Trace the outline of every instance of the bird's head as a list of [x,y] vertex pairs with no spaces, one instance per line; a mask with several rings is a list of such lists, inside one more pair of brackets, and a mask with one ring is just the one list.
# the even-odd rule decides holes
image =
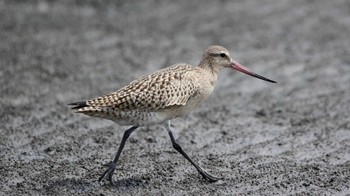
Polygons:
[[202,58],[200,65],[209,65],[209,67],[217,72],[218,71],[222,68],[231,68],[233,69],[249,75],[269,82],[276,83],[278,83],[277,82],[264,77],[251,71],[247,68],[235,61],[230,55],[227,49],[221,46],[214,45],[208,47]]

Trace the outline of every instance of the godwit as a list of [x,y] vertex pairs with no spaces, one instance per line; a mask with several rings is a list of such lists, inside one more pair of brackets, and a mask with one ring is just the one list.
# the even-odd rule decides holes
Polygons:
[[75,109],[77,113],[82,113],[91,116],[108,119],[116,122],[121,125],[131,125],[133,126],[125,131],[117,153],[114,159],[107,170],[102,175],[99,179],[100,183],[104,177],[108,175],[109,182],[114,185],[112,177],[118,160],[123,149],[126,141],[132,132],[141,126],[163,123],[170,137],[173,147],[180,153],[196,168],[203,178],[210,182],[214,182],[220,179],[211,175],[206,172],[184,152],[182,148],[175,140],[170,127],[170,120],[177,117],[183,116],[191,112],[211,94],[216,83],[219,71],[223,68],[231,68],[249,75],[269,82],[276,83],[275,81],[268,79],[249,70],[232,59],[227,49],[221,46],[209,46],[205,52],[198,66],[194,67],[188,64],[176,64],[148,75],[144,76],[115,92],[94,99],[68,104],[75,106],[71,109]]

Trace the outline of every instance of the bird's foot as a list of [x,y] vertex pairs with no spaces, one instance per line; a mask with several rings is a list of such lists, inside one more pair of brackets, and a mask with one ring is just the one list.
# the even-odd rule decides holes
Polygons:
[[204,179],[211,183],[217,182],[219,180],[224,179],[222,178],[216,177],[209,174],[204,171],[202,171],[198,173],[204,178],[202,179]]
[[115,186],[115,182],[114,182],[112,177],[113,177],[114,172],[116,165],[116,163],[112,162],[109,166],[107,170],[103,173],[99,179],[99,183],[100,182],[102,181],[104,177],[108,175],[108,179],[113,186]]

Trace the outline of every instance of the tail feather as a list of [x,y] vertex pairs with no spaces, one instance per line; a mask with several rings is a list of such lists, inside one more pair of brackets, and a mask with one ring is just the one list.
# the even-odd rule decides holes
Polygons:
[[87,101],[83,101],[79,102],[70,103],[67,105],[70,105],[75,106],[70,109],[78,109],[83,108],[88,106],[86,102]]

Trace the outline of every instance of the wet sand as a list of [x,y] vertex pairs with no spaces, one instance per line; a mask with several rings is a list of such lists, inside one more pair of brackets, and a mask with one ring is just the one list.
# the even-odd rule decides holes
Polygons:
[[[0,8],[0,177],[0,195],[236,195],[296,195],[345,195],[350,193],[350,56],[350,2],[345,0],[325,1],[278,0],[216,1],[174,1],[104,1],[100,3],[93,1],[32,1],[0,1]],[[224,70],[221,74],[214,93],[205,103],[187,117],[172,120],[175,137],[187,153],[208,172],[224,179],[216,183],[209,183],[201,179],[194,167],[172,148],[167,132],[160,126],[144,127],[133,133],[122,154],[115,176],[117,186],[113,187],[106,181],[100,184],[97,180],[114,156],[123,133],[126,128],[110,121],[74,114],[66,104],[72,102],[87,99],[115,91],[139,77],[175,63],[198,64],[204,49],[212,44],[219,44],[228,48],[237,61],[262,75],[278,81],[278,84],[271,84],[231,70]]]

